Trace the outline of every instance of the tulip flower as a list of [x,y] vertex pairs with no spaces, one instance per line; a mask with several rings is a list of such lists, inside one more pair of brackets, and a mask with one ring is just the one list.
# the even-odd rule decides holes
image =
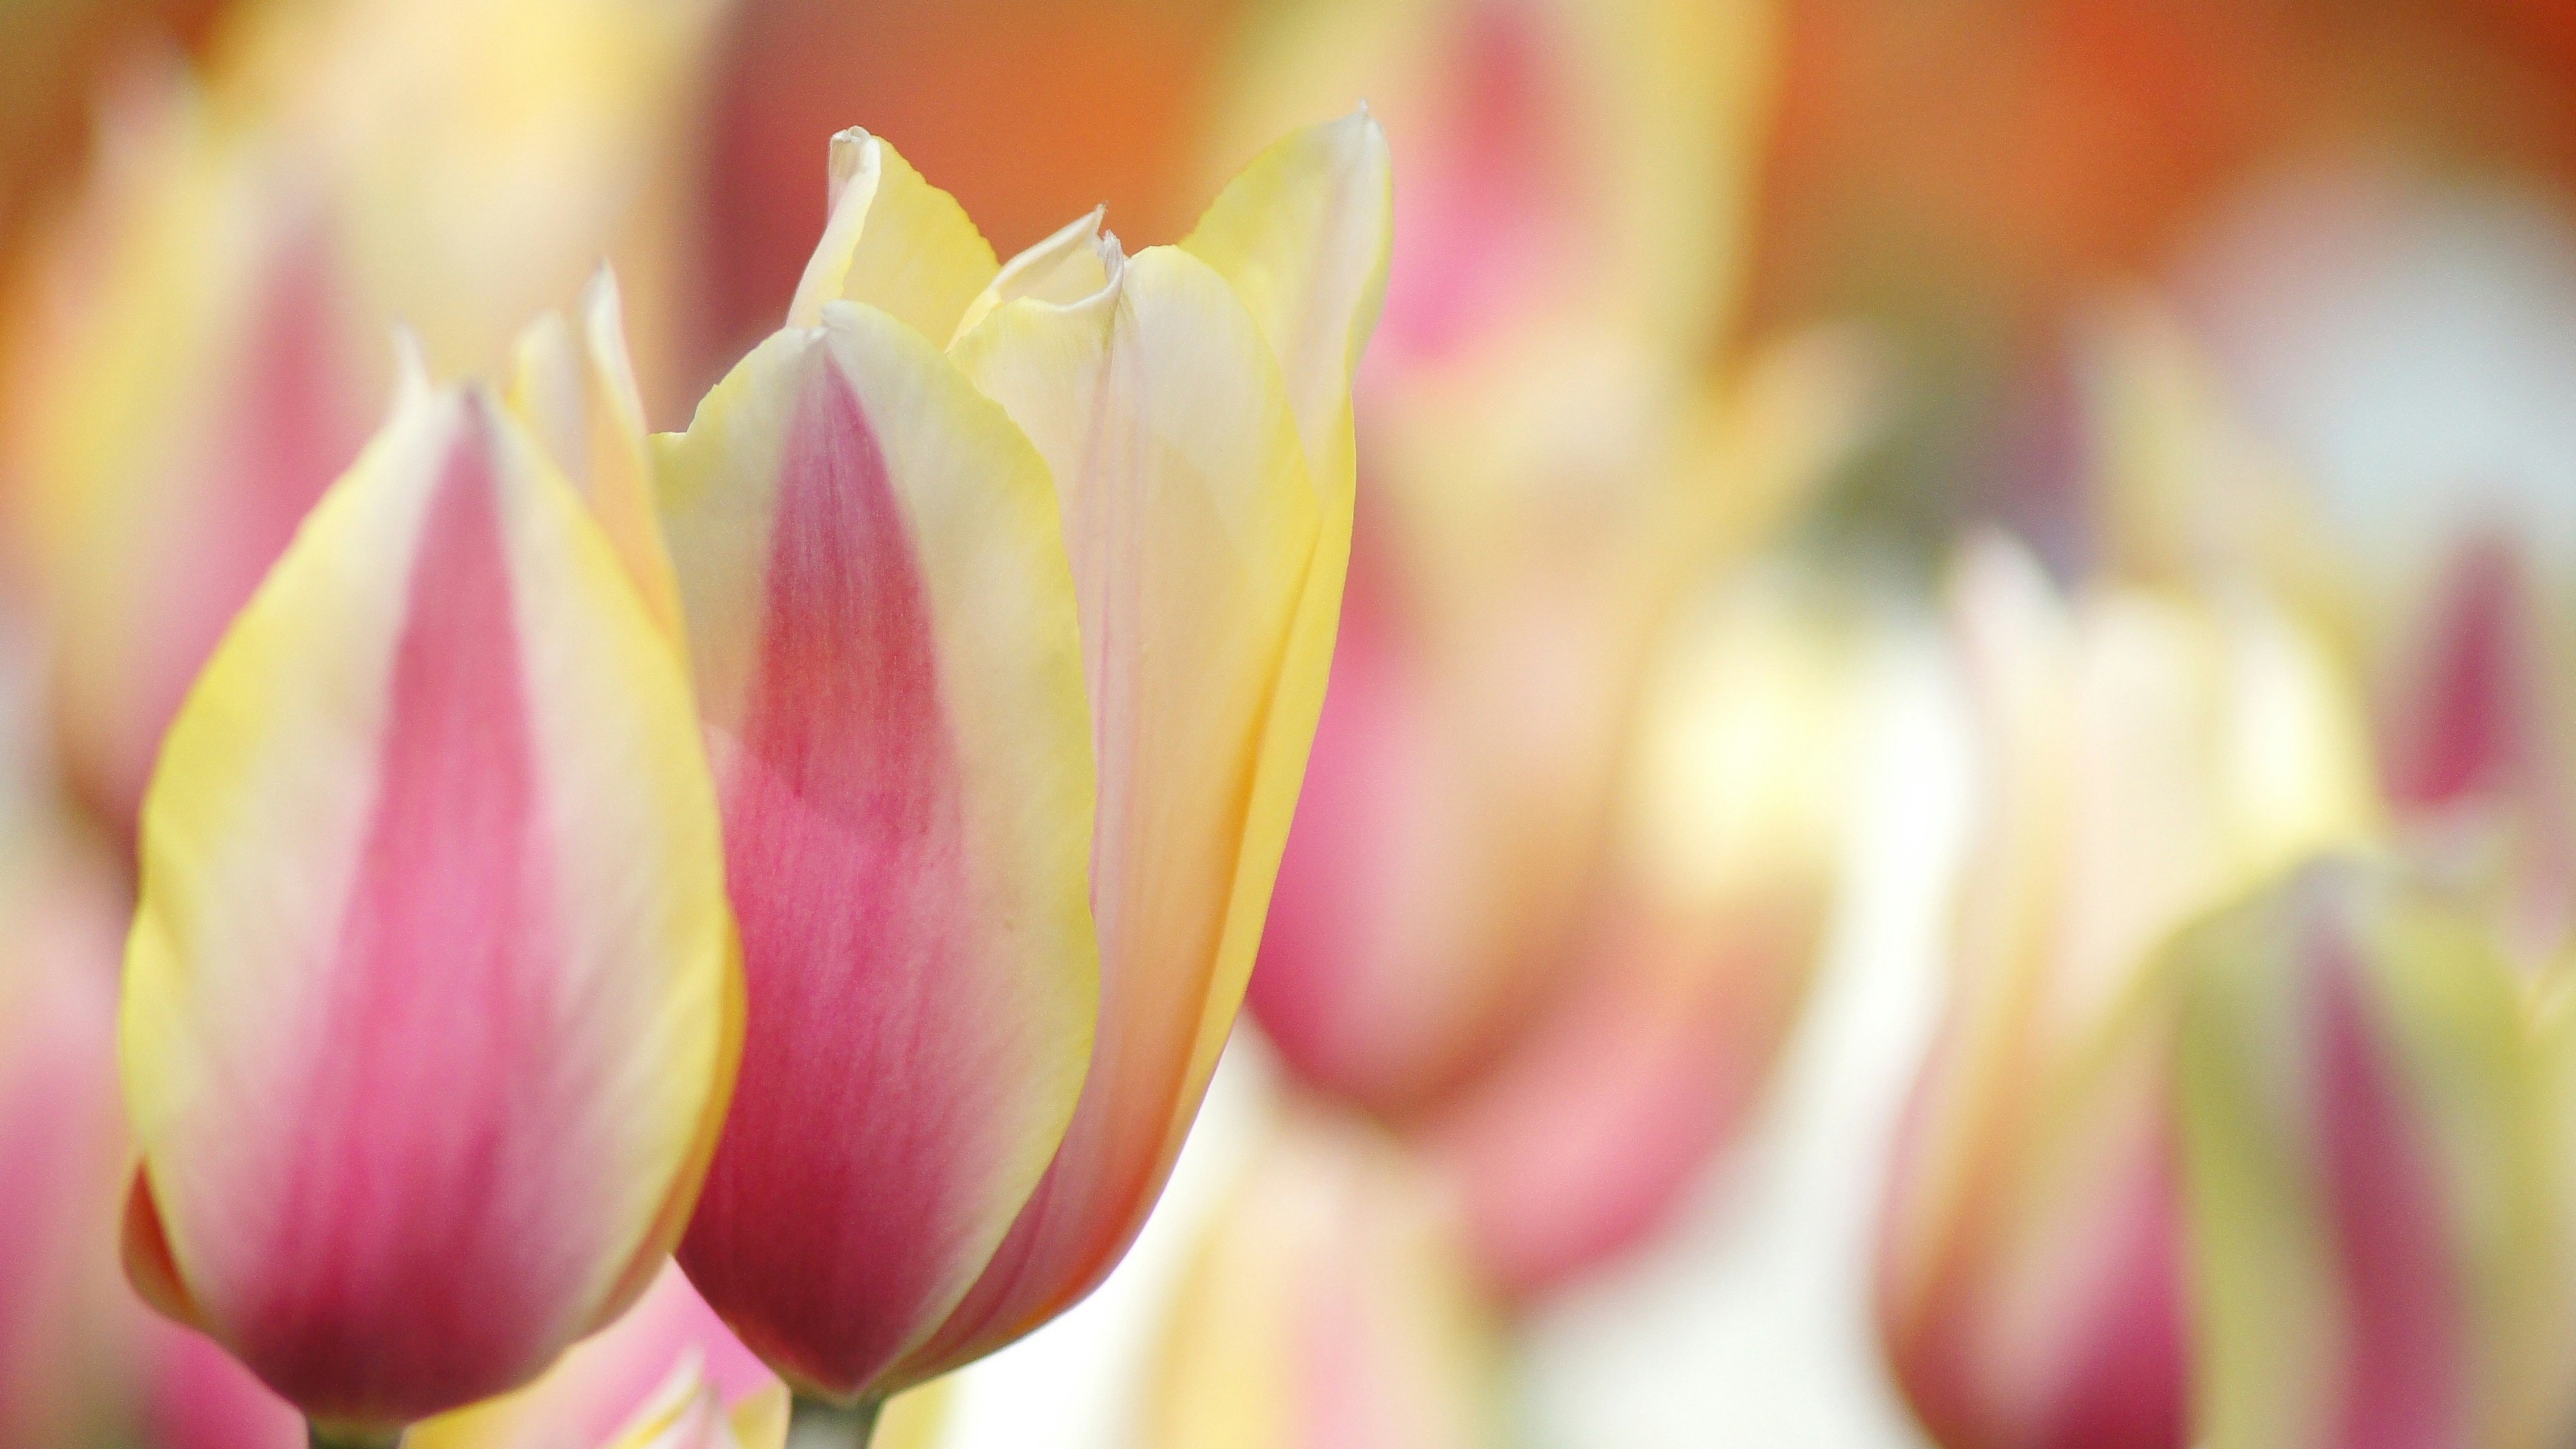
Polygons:
[[1277,1125],[1239,1188],[1213,1222],[1183,1282],[1162,1342],[1140,1442],[1152,1449],[1476,1449],[1505,1443],[1500,1318],[1471,1264],[1457,1215],[1436,1174],[1373,1128],[1299,1108]]
[[[525,317],[568,297],[603,252],[615,249],[653,300],[678,224],[657,210],[656,159],[686,123],[685,99],[713,0],[635,7],[612,0],[476,0],[427,7],[386,0],[243,0],[210,48],[203,78],[150,72],[114,95],[100,164],[78,207],[47,237],[0,325],[10,355],[0,359],[0,467],[58,675],[51,704],[74,791],[114,833],[129,838],[162,736],[216,642],[317,500],[367,440],[390,382],[381,338],[397,322],[412,328],[438,368],[491,375]],[[659,326],[645,338],[648,370],[661,352]],[[648,327],[671,308],[642,308]]]
[[1242,993],[1329,661],[1346,547],[1354,462],[1347,387],[1377,306],[1389,184],[1381,133],[1365,114],[1291,135],[1253,163],[1182,244],[1127,255],[1088,218],[1000,268],[964,213],[881,140],[853,130],[834,141],[831,218],[782,330],[752,352],[659,452],[668,537],[719,791],[751,991],[740,1091],[679,1259],[711,1303],[800,1393],[854,1412],[1027,1333],[1097,1285],[1139,1230],[1191,1122]]
[[1688,609],[1650,674],[1608,874],[1612,903],[1596,909],[1569,985],[1546,1002],[1527,1038],[1423,1122],[1414,1136],[1455,1181],[1487,1279],[1517,1299],[1559,1284],[1658,1229],[1751,1107],[1803,995],[1839,870],[1860,701],[1855,640],[1777,578],[1737,582]]
[[125,1095],[141,1160],[126,1224],[128,1271],[155,1305],[222,1344],[332,1437],[360,1441],[525,1383],[643,1292],[686,1219],[725,1107],[740,1039],[741,985],[715,798],[682,661],[610,539],[526,427],[484,389],[435,390],[411,378],[383,431],[316,509],[221,643],[172,728],[143,813],[140,902],[128,951],[120,1030]]
[[2565,1203],[2555,1163],[2564,1125],[2548,1111],[2534,1035],[2513,966],[2482,916],[2385,863],[2333,857],[2191,930],[2172,950],[2182,982],[2182,1123],[2191,1210],[2197,1441],[2214,1449],[2563,1443],[2568,1405]]
[[2329,658],[2280,614],[2247,597],[2224,607],[2132,590],[2095,595],[2067,610],[2025,556],[1991,543],[1969,555],[1957,584],[1961,643],[1984,740],[1989,802],[1962,883],[1951,1004],[1901,1133],[1879,1249],[1881,1330],[1898,1382],[1933,1439],[1947,1449],[2184,1445],[2190,1356],[2171,1074],[2172,994],[2155,952],[2178,926],[2318,848],[2368,835],[2378,816],[2361,714]]
[[[1737,288],[1744,205],[1772,54],[1768,5],[1637,0],[1329,0],[1279,10],[1246,46],[1255,57],[1223,134],[1262,133],[1326,95],[1365,93],[1386,112],[1404,175],[1383,338],[1361,383],[1371,442],[1344,638],[1251,1000],[1255,1015],[1301,1081],[1394,1122],[1427,1116],[1489,1067],[1570,977],[1600,874],[1651,641],[1690,579],[1745,552],[1801,495],[1815,469],[1749,467],[1723,426],[1752,384],[1699,376]],[[1837,371],[1809,367],[1809,391],[1840,385]]]

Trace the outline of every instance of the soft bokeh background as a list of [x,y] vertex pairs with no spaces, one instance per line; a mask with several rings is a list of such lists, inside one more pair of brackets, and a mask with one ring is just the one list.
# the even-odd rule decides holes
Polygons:
[[[0,477],[8,499],[0,903],[0,1447],[300,1443],[255,1385],[130,1301],[112,1263],[121,1149],[108,1032],[135,791],[177,690],[301,511],[364,435],[403,321],[448,374],[498,368],[498,341],[616,257],[657,428],[778,322],[823,220],[825,139],[853,123],[887,136],[1009,255],[1098,204],[1131,247],[1173,239],[1264,138],[1368,100],[1394,139],[1399,205],[1387,314],[1360,385],[1361,505],[1342,655],[1247,1015],[1169,1196],[1126,1266],[1085,1306],[960,1378],[900,1432],[947,1446],[2155,1446],[2215,1407],[2238,1284],[2199,1150],[2250,1103],[2166,1090],[2221,1055],[2155,1009],[2172,932],[2325,846],[2393,850],[2475,905],[2544,1022],[2576,897],[2569,609],[2576,593],[2576,9],[2546,0],[666,0],[440,5],[396,0],[15,0],[0,15]],[[595,1443],[682,1343],[721,1339],[674,1284],[633,1376],[597,1360],[528,1445]],[[2321,1270],[2347,1331],[2268,1377],[2348,1386],[2375,1311],[2358,1270]],[[2450,1156],[2460,1064],[2417,1043],[2433,1177],[2470,1199],[2490,1184]],[[2442,1276],[2488,1251],[2481,1238],[2382,1305],[2399,1319],[2478,1318]],[[2565,1324],[2516,1308],[2462,1338],[2531,1340],[2533,1357],[2576,1365]],[[2479,1409],[2410,1444],[2521,1444]],[[2379,1223],[2367,1201],[2306,1239],[2353,1248]],[[2255,1445],[2381,1442],[2282,1430]],[[2173,984],[2181,1020],[2226,1010]]]

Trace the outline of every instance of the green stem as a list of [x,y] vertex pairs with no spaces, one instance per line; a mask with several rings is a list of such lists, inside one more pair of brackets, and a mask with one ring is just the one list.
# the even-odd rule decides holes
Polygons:
[[790,1449],[869,1449],[883,1406],[883,1399],[871,1397],[846,1406],[800,1394],[793,1401],[788,1444]]

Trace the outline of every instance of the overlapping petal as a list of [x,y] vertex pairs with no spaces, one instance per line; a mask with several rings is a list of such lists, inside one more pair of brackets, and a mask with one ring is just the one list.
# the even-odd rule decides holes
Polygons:
[[[1122,1255],[1162,1186],[1239,1003],[1331,655],[1352,490],[1348,388],[1382,277],[1388,189],[1383,139],[1364,114],[1289,138],[1221,199],[1199,239],[1127,258],[1089,217],[999,269],[957,211],[878,140],[853,131],[835,143],[835,211],[793,325],[762,346],[663,453],[666,516],[720,778],[753,984],[752,1048],[739,1106],[683,1261],[732,1323],[800,1388],[851,1400],[931,1377],[1023,1334],[1089,1290]],[[914,1201],[886,1197],[888,1178],[930,1184]]]
[[677,593],[659,519],[659,501],[642,400],[626,342],[621,298],[614,272],[604,266],[585,289],[575,318],[549,312],[521,334],[506,402],[589,506],[657,624],[677,648],[686,649]]
[[143,1162],[129,1209],[128,1266],[160,1306],[209,1333],[318,1421],[379,1430],[517,1386],[639,1294],[685,1218],[725,1105],[741,1031],[741,988],[716,807],[681,665],[599,528],[543,453],[489,394],[412,386],[360,462],[330,491],[220,647],[173,729],[145,809],[140,907],[128,952],[121,1030],[125,1092]]
[[[1096,251],[1101,288],[1069,304],[1028,295],[1000,304],[954,347],[959,364],[1029,432],[1056,476],[1079,599],[1101,795],[1090,870],[1103,973],[1101,1024],[1081,1104],[1048,1176],[974,1293],[905,1373],[928,1376],[1019,1337],[1098,1284],[1141,1228],[1193,1118],[1244,991],[1328,671],[1347,555],[1351,496],[1349,388],[1383,277],[1389,183],[1383,138],[1365,112],[1284,139],[1221,196],[1189,243],[1124,259]],[[1252,283],[1257,313],[1221,266]]]
[[752,993],[748,1045],[736,1104],[681,1261],[741,1336],[802,1390],[855,1397],[940,1323],[979,1273],[1054,1153],[1082,1081],[1097,1003],[1098,958],[1086,896],[1095,786],[1073,588],[1046,464],[1010,421],[911,326],[870,305],[833,302],[819,327],[775,334],[709,396],[687,434],[662,441],[666,519],[725,816],[727,853]]
[[829,218],[791,305],[787,321],[791,328],[818,326],[826,303],[838,300],[875,306],[909,325],[934,344],[946,346],[963,315],[995,277],[998,265],[991,247],[954,199],[928,183],[890,145],[856,127],[833,137],[830,156]]

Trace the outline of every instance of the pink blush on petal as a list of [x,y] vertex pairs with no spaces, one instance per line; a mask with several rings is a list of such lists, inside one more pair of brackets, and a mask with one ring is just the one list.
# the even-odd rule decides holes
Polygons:
[[499,499],[483,417],[471,414],[435,487],[410,577],[407,618],[395,653],[375,803],[330,967],[321,1044],[292,1123],[300,1134],[274,1206],[270,1248],[248,1302],[226,1314],[243,1357],[286,1396],[320,1415],[363,1421],[409,1420],[517,1386],[559,1348],[563,1317],[591,1256],[548,1222],[588,1199],[599,1164],[567,1158],[552,1114],[577,1109],[587,1085],[571,1078],[553,1039],[558,946],[550,909],[551,874]]
[[954,746],[944,712],[930,599],[880,443],[848,381],[829,363],[814,369],[790,429],[773,527],[761,648],[738,740],[716,740],[728,858],[750,989],[743,1066],[725,1133],[681,1255],[691,1278],[752,1348],[809,1386],[849,1394],[872,1382],[946,1304],[955,1241],[985,1174],[982,1098],[995,1090],[952,1055],[997,1004],[971,990],[972,899]]

